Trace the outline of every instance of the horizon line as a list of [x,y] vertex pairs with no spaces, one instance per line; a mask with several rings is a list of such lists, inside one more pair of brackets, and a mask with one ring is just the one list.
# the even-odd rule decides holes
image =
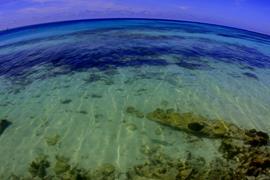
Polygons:
[[194,23],[208,25],[212,26],[216,26],[234,29],[251,33],[259,34],[265,36],[270,37],[270,34],[266,34],[264,33],[246,29],[230,26],[222,25],[218,24],[210,23],[195,21],[181,20],[177,19],[155,18],[94,18],[90,19],[86,18],[88,19],[75,19],[60,21],[53,21],[35,24],[31,24],[23,26],[14,27],[9,29],[9,28],[2,30],[0,30],[0,35],[3,34],[10,33],[18,31],[25,29],[36,27],[40,27],[45,26],[57,24],[63,24],[75,22],[93,21],[97,21],[116,20],[151,20],[164,21],[179,22]]

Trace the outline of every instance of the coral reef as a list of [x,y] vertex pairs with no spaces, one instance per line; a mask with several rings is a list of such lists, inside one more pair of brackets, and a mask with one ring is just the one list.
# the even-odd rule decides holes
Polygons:
[[[145,156],[145,161],[142,163],[129,168],[126,172],[120,172],[113,164],[105,164],[95,168],[87,169],[81,168],[77,165],[72,165],[67,158],[60,156],[56,156],[56,162],[53,168],[52,168],[44,155],[35,159],[30,165],[29,171],[31,175],[31,179],[38,177],[42,179],[82,180],[113,180],[117,179],[121,176],[123,180],[193,180],[202,179],[229,180],[233,179],[238,180],[247,179],[266,179],[270,177],[270,158],[269,147],[264,146],[256,147],[243,143],[239,143],[240,140],[230,139],[224,139],[221,144],[220,151],[223,155],[223,159],[218,157],[208,163],[206,161],[203,157],[193,156],[189,151],[185,159],[175,156],[164,154],[161,148],[145,146],[141,147],[142,152]],[[12,175],[12,179],[28,179],[26,178]],[[53,172],[50,174],[47,172]]]
[[0,136],[5,130],[5,129],[9,127],[12,123],[6,119],[2,119],[1,121],[0,119]]
[[[205,117],[191,113],[180,113],[176,112],[172,109],[163,110],[158,108],[154,111],[147,114],[146,117],[147,119],[152,120],[176,129],[184,131],[194,135],[199,135],[203,137],[210,138],[217,138],[222,141],[219,149],[221,153],[222,153],[227,165],[234,164],[234,169],[232,170],[229,168],[225,170],[231,173],[226,179],[246,179],[249,177],[260,177],[258,178],[270,177],[270,156],[269,137],[267,133],[260,131],[254,129],[248,130],[238,127],[234,124],[228,123],[223,120],[208,119]],[[213,172],[213,166],[208,170],[212,172],[211,177],[214,176],[219,177],[221,176]],[[204,178],[209,179],[210,175],[209,174]]]
[[[187,152],[186,158],[180,158],[177,154],[169,155],[164,153],[162,146],[170,146],[171,144],[166,141],[158,139],[150,139],[155,145],[150,146],[145,144],[140,147],[140,151],[145,158],[143,162],[131,167],[127,171],[122,172],[115,166],[111,164],[104,164],[100,166],[87,169],[82,168],[77,164],[75,165],[70,162],[68,158],[61,156],[55,156],[55,163],[49,162],[46,156],[41,156],[32,161],[29,167],[29,171],[31,175],[30,179],[50,179],[73,180],[113,180],[117,179],[140,180],[195,180],[199,179],[229,180],[233,179],[238,180],[247,180],[252,179],[265,180],[270,178],[270,157],[269,136],[267,133],[253,129],[249,130],[245,129],[219,119],[211,119],[192,113],[179,113],[172,109],[158,109],[147,114],[146,118],[181,131],[187,132],[190,137],[202,137],[212,139],[220,142],[219,151],[219,156],[215,156],[210,162],[204,158],[199,156],[194,156],[191,152]],[[133,115],[137,117],[139,112],[135,107],[130,106],[126,108],[126,113]],[[126,124],[127,128],[131,131],[138,129],[134,124]],[[28,179],[23,177],[18,177],[12,174],[11,178],[16,179]],[[160,135],[162,131],[161,127],[157,129],[156,135]]]
[[235,166],[234,173],[235,171],[235,177],[238,177],[239,179],[243,179],[243,177],[258,177],[263,179],[263,177],[270,177],[270,147],[268,146],[260,146],[262,147],[257,146],[253,146],[248,144],[244,144],[244,142],[240,142],[239,140],[235,140],[227,139],[228,140],[223,140],[220,147],[220,151],[222,152],[225,159],[229,162],[233,163]]
[[48,161],[46,156],[42,155],[39,157],[38,157],[33,161],[31,163],[28,170],[32,176],[33,177],[45,178],[47,175],[47,168],[51,167],[50,166],[50,165],[49,161]]
[[119,172],[116,171],[116,167],[110,164],[105,164],[96,168],[95,168],[88,170],[81,168],[76,165],[71,165],[73,164],[69,163],[69,159],[63,156],[55,156],[55,161],[56,159],[55,165],[52,167],[50,162],[47,160],[47,156],[42,155],[38,157],[33,161],[31,163],[28,170],[30,174],[30,176],[28,176],[20,177],[13,174],[9,177],[9,179],[20,180],[37,179],[48,180],[54,179],[69,180],[115,180],[119,176]]
[[132,180],[171,180],[204,179],[219,179],[228,180],[233,179],[233,175],[232,171],[227,164],[223,161],[219,159],[213,162],[208,165],[202,157],[194,157],[189,153],[186,159],[182,159],[166,155],[159,150],[154,149],[150,149],[147,155],[147,160],[145,163],[132,167],[127,173],[127,179]]

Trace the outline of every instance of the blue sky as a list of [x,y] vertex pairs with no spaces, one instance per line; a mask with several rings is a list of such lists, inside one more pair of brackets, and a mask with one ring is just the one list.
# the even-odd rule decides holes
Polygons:
[[131,18],[159,18],[185,20],[203,22],[223,25],[235,27],[263,33],[270,35],[270,0],[0,0],[0,30],[21,26],[48,22],[79,19],[104,18]]

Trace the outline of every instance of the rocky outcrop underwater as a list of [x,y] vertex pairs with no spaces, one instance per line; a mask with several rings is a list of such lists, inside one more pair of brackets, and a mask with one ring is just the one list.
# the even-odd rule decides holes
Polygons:
[[52,179],[71,180],[135,180],[200,180],[208,179],[219,180],[234,180],[256,179],[265,180],[270,178],[270,156],[269,137],[267,133],[252,129],[250,130],[239,127],[222,119],[210,119],[203,116],[192,113],[182,113],[178,112],[173,109],[162,109],[158,108],[151,112],[144,114],[132,106],[126,108],[126,114],[142,120],[150,120],[172,128],[192,135],[215,140],[219,140],[220,144],[219,149],[221,156],[216,158],[209,163],[202,157],[196,157],[190,151],[185,159],[181,159],[171,154],[165,154],[161,149],[152,147],[141,150],[145,157],[145,162],[131,167],[125,173],[112,164],[106,164],[90,169],[81,168],[79,164],[75,165],[69,162],[69,158],[57,155],[55,156],[54,163],[50,162],[46,155],[42,155],[33,160],[28,166],[28,175],[21,177],[14,175],[9,177],[14,180],[43,179],[48,180]]

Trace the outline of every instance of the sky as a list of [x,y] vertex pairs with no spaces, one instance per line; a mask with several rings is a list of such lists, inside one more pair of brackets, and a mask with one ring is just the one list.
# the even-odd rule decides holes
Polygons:
[[171,19],[200,22],[229,26],[258,32],[270,35],[270,0],[0,0],[0,30],[3,30],[23,26],[50,22],[82,19],[105,18],[146,18]]

